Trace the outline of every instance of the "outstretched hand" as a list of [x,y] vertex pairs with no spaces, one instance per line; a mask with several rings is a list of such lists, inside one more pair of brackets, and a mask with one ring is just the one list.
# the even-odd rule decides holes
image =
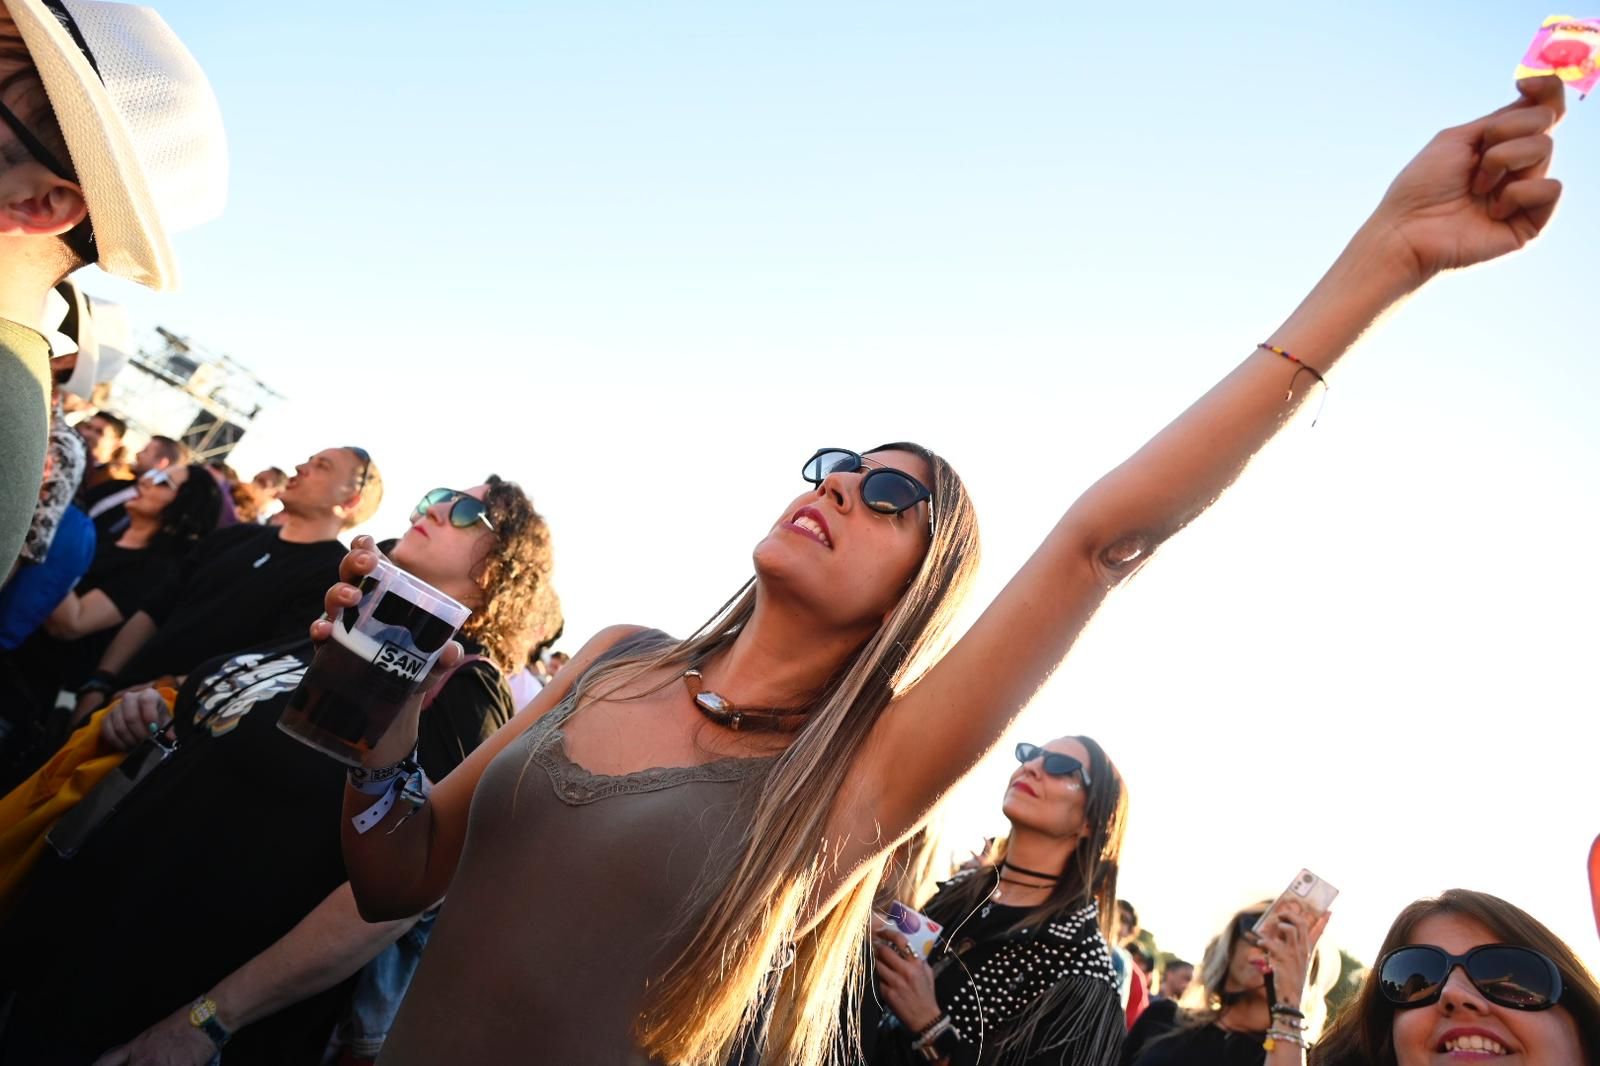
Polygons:
[[1392,233],[1414,260],[1414,282],[1418,285],[1440,272],[1490,260],[1521,248],[1541,233],[1552,217],[1562,190],[1560,182],[1547,176],[1553,150],[1551,131],[1565,113],[1564,85],[1557,77],[1549,76],[1518,81],[1519,100],[1474,121],[1441,131],[1395,178],[1373,216],[1372,223]]

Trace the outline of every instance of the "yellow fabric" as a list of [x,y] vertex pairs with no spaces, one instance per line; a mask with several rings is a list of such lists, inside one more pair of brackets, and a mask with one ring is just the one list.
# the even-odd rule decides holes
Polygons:
[[[28,873],[46,846],[45,838],[51,827],[127,756],[125,752],[110,747],[102,738],[102,720],[121,704],[119,700],[94,713],[87,724],[73,732],[66,743],[46,765],[0,800],[0,914],[6,913],[14,904]],[[165,687],[157,689],[170,710],[175,703],[176,691]]]

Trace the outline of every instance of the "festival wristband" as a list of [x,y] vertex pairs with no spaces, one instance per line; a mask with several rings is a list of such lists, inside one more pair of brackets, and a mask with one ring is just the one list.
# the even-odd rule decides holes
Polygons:
[[404,800],[410,808],[389,832],[392,832],[423,804],[430,794],[432,784],[420,766],[409,760],[403,765],[407,772],[390,776],[378,801],[352,818],[352,823],[358,834],[365,834],[380,823],[394,807],[397,800]]
[[392,765],[379,768],[353,767],[348,770],[348,779],[351,787],[364,794],[371,795],[380,795],[387,792],[394,778],[403,777],[416,765],[414,754]]

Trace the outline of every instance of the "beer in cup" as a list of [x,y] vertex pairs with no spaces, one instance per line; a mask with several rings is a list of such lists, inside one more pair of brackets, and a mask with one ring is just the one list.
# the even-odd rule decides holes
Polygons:
[[390,727],[406,701],[417,692],[448,641],[471,614],[470,609],[380,557],[376,568],[359,584],[360,601],[332,617],[333,634],[317,651],[311,665],[279,720],[279,728],[312,747],[350,765],[359,765]]

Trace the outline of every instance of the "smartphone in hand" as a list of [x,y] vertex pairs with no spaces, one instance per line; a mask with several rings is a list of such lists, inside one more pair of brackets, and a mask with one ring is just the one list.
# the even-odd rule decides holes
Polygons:
[[1259,943],[1263,933],[1292,900],[1316,918],[1327,912],[1338,892],[1336,888],[1307,869],[1301,869],[1289,885],[1272,903],[1252,927],[1250,937],[1252,942]]

